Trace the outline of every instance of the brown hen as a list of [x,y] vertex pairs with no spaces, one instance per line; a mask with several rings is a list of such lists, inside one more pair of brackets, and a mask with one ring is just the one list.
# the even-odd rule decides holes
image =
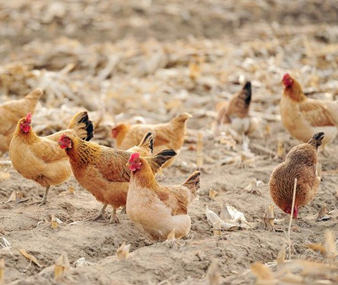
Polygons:
[[251,101],[252,93],[251,82],[246,82],[241,91],[240,91],[233,96],[229,102],[221,102],[216,105],[216,110],[218,113],[216,121],[213,124],[213,130],[215,135],[220,135],[220,133],[228,130],[228,128],[236,132],[235,137],[239,141],[243,135],[248,135],[254,132],[257,127],[258,123],[256,119],[249,116],[250,105]]
[[315,134],[307,143],[301,144],[292,148],[285,158],[285,161],[278,165],[272,172],[269,183],[271,197],[278,207],[282,209],[286,213],[291,214],[294,184],[295,178],[297,178],[297,183],[295,201],[293,215],[295,219],[298,216],[299,208],[311,202],[316,195],[320,181],[320,177],[318,177],[316,173],[317,155],[317,149],[321,144],[325,134],[321,132]]
[[[109,203],[113,208],[113,212],[111,216],[111,222],[118,222],[116,215],[116,210],[120,207],[126,205],[127,196],[130,177],[130,171],[126,164],[133,150],[138,150],[134,147],[129,151],[119,150],[84,141],[71,134],[65,133],[59,140],[60,147],[66,150],[72,169],[74,175],[78,182],[93,195],[98,201],[103,203],[104,205],[99,215],[103,214],[105,208]],[[150,164],[151,168],[154,173],[159,170],[162,165],[169,159],[177,154],[172,150],[165,150],[156,155],[150,155],[146,158]],[[143,148],[148,145],[150,148],[152,137],[147,134],[137,149]],[[146,150],[142,150],[146,154]]]

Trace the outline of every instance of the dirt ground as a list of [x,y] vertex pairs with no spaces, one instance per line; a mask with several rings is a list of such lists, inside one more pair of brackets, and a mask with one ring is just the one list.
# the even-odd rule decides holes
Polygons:
[[[116,122],[144,120],[149,123],[166,122],[178,113],[189,112],[194,116],[188,121],[187,139],[175,163],[163,172],[162,184],[177,184],[183,182],[197,167],[196,145],[198,133],[203,135],[203,163],[199,196],[188,209],[193,224],[188,236],[174,244],[153,241],[129,220],[125,213],[119,213],[121,224],[109,224],[107,220],[91,221],[101,207],[92,195],[80,186],[73,177],[66,183],[51,188],[47,205],[38,206],[44,189],[32,181],[26,180],[12,168],[0,170],[0,257],[5,259],[5,284],[253,284],[256,279],[249,266],[258,261],[268,265],[273,272],[276,284],[296,284],[277,275],[274,263],[283,245],[288,249],[287,234],[289,217],[275,206],[275,213],[280,231],[271,231],[265,228],[262,218],[269,205],[273,203],[269,194],[268,181],[272,171],[283,159],[276,158],[277,140],[283,140],[286,153],[299,142],[291,137],[281,125],[278,104],[282,93],[281,78],[286,71],[298,77],[309,97],[334,100],[338,94],[338,6],[336,1],[224,1],[218,0],[196,1],[121,1],[95,0],[75,1],[62,0],[47,2],[39,0],[19,0],[0,3],[0,102],[23,96],[33,88],[41,86],[46,92],[33,117],[33,127],[42,136],[64,128],[72,115],[78,110],[87,109],[96,126],[94,141],[114,147],[114,143],[110,137],[110,129]],[[306,244],[324,244],[326,230],[330,228],[337,237],[338,227],[336,211],[338,204],[338,147],[337,138],[319,158],[322,168],[322,181],[316,199],[300,210],[300,218],[293,222],[291,233],[292,249],[292,260],[306,260],[327,264],[327,260],[318,253],[307,248]],[[250,139],[248,151],[240,144],[230,148],[212,135],[211,126],[216,115],[215,104],[231,97],[246,80],[251,80],[253,88],[251,115],[260,121],[259,129]],[[241,211],[252,226],[250,230],[238,229],[214,235],[213,227],[208,223],[205,212],[206,207],[219,214],[223,201]],[[338,273],[328,271],[305,273],[299,269],[285,268],[296,276],[299,284],[325,284],[316,282],[324,279],[327,284],[338,284]],[[71,266],[58,280],[54,279],[54,264],[63,252],[67,254]],[[123,242],[130,245],[130,254],[126,259],[118,260],[116,252]],[[316,222],[317,214],[325,205],[331,219]],[[13,191],[24,196],[19,204],[9,199]],[[21,249],[34,256],[38,263],[31,262],[20,253]],[[221,278],[215,283],[210,282],[209,277],[218,274]],[[58,219],[57,228],[52,227],[52,216]],[[214,274],[207,272],[211,264],[215,265]],[[216,197],[209,197],[210,190],[218,191]],[[261,181],[252,188],[248,187],[252,181]],[[1,160],[10,160],[7,153]]]

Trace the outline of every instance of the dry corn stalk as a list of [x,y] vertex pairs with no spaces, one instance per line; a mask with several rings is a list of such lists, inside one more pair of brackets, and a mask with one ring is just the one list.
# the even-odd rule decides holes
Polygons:
[[5,261],[3,257],[1,260],[0,258],[0,285],[6,284],[5,283],[5,278],[4,280],[5,270]]
[[277,261],[277,265],[282,265],[285,261],[285,257],[286,253],[285,250],[286,247],[284,243],[281,249],[278,254],[276,261]]
[[335,259],[338,254],[338,253],[335,242],[335,238],[333,232],[330,230],[326,230],[325,233],[325,247],[327,255],[326,254],[327,259],[331,260],[332,261]]
[[70,269],[70,264],[67,253],[63,252],[60,257],[56,260],[54,270],[54,279],[56,280],[60,278],[64,273]]
[[268,208],[265,213],[263,219],[266,228],[270,229],[268,230],[273,230],[274,228],[274,222],[275,218],[274,211],[274,207],[273,205],[269,205]]
[[285,153],[284,140],[282,138],[278,138],[277,147],[277,157],[281,159],[282,158],[284,157]]
[[197,166],[198,168],[202,168],[203,166],[203,136],[202,132],[200,132],[198,133],[197,144]]
[[297,178],[295,178],[294,183],[293,195],[292,204],[291,210],[290,219],[288,230],[288,234],[289,252],[289,260],[291,260],[291,247],[292,243],[290,235],[291,233],[291,228],[293,217],[295,202],[296,193],[297,185]]
[[118,260],[122,260],[127,258],[129,254],[130,248],[130,244],[126,245],[124,241],[121,246],[117,249],[116,254]]
[[218,267],[217,261],[215,260],[213,260],[207,271],[207,276],[209,281],[209,285],[218,285],[220,282],[220,278],[221,276]]
[[51,219],[51,225],[52,229],[56,229],[58,227],[58,223],[56,218],[54,214],[52,214]]
[[213,232],[214,236],[220,236],[222,234],[221,229],[221,220],[216,221],[213,225]]

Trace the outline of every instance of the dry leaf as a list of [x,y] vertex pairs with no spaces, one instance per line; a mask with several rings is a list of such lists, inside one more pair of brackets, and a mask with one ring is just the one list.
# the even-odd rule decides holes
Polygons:
[[209,189],[209,197],[210,199],[214,199],[218,193],[219,192],[213,189]]
[[16,201],[17,200],[17,196],[16,191],[13,191],[9,198],[8,199],[5,203],[8,203],[12,201]]
[[20,249],[19,252],[26,258],[31,262],[32,262],[36,265],[41,268],[42,267],[38,262],[36,258],[32,255],[27,253],[26,250],[22,249]]
[[255,275],[257,279],[257,283],[256,284],[275,284],[273,274],[269,268],[269,267],[265,265],[260,262],[256,262],[252,264],[251,264],[250,268],[254,275]]
[[69,193],[73,195],[75,190],[73,186],[70,186],[68,189],[68,191],[71,192]]
[[167,242],[175,241],[176,240],[175,235],[175,227],[168,235],[166,241]]
[[84,257],[82,257],[80,258],[74,262],[74,265],[76,268],[79,267],[89,266],[93,264],[94,263],[92,263],[88,261],[86,261]]
[[0,171],[0,182],[10,178],[12,176],[8,173]]
[[326,216],[327,211],[327,207],[325,206],[321,207],[321,208],[316,219],[316,221],[325,221],[330,219],[331,217],[327,215]]
[[207,219],[208,223],[212,226],[217,222],[221,220],[219,216],[214,212],[209,209],[207,205],[206,207],[206,212],[205,212]]
[[306,244],[305,246],[310,249],[314,251],[316,251],[320,252],[323,257],[327,256],[326,255],[326,251],[325,247],[321,244]]

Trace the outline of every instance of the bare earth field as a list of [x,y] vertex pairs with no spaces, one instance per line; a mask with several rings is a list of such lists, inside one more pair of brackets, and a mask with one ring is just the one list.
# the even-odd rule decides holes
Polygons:
[[[338,284],[337,257],[330,258],[308,248],[307,244],[325,244],[325,233],[328,228],[338,237],[338,153],[337,138],[319,158],[322,168],[322,181],[317,196],[310,204],[301,209],[299,219],[293,222],[291,229],[291,259],[276,267],[275,261],[284,244],[289,253],[287,233],[290,218],[275,206],[276,231],[267,230],[263,222],[264,213],[271,203],[268,184],[271,172],[283,159],[276,157],[278,140],[283,141],[286,153],[299,142],[291,137],[281,125],[278,106],[282,91],[281,78],[286,71],[300,80],[308,97],[334,101],[338,95],[338,5],[336,1],[232,1],[211,0],[201,1],[121,1],[96,0],[70,1],[17,0],[0,2],[0,102],[24,96],[33,88],[42,87],[45,93],[33,118],[33,128],[42,136],[65,128],[74,113],[85,108],[96,125],[94,142],[114,147],[109,128],[118,122],[143,120],[149,123],[166,122],[179,113],[188,112],[194,116],[189,120],[186,141],[174,164],[163,172],[162,184],[177,184],[183,182],[197,167],[196,147],[198,134],[203,134],[203,163],[199,196],[189,209],[193,227],[187,237],[174,243],[155,242],[130,221],[125,213],[119,213],[121,224],[109,224],[108,220],[91,221],[102,205],[72,178],[66,183],[51,188],[46,206],[39,206],[44,189],[34,182],[25,179],[12,168],[0,169],[0,256],[5,262],[5,284],[254,284],[257,280],[249,266],[256,261],[269,266],[265,284]],[[213,136],[211,125],[216,116],[215,103],[229,99],[247,80],[251,80],[253,88],[251,115],[260,121],[259,128],[251,138],[246,151],[241,144],[230,147]],[[250,229],[238,228],[215,234],[205,215],[206,206],[219,215],[223,201],[241,211],[251,225]],[[54,273],[55,261],[65,252],[70,264],[63,275],[55,280]],[[116,252],[123,242],[131,246],[127,259],[117,259]],[[316,221],[318,213],[323,206],[327,207],[328,220]],[[22,249],[37,259],[32,263],[20,253]],[[18,202],[9,198],[13,192],[24,197]],[[52,227],[52,217],[57,219],[57,226]],[[215,197],[209,195],[210,189],[217,192]],[[7,153],[0,160],[10,160]]]

